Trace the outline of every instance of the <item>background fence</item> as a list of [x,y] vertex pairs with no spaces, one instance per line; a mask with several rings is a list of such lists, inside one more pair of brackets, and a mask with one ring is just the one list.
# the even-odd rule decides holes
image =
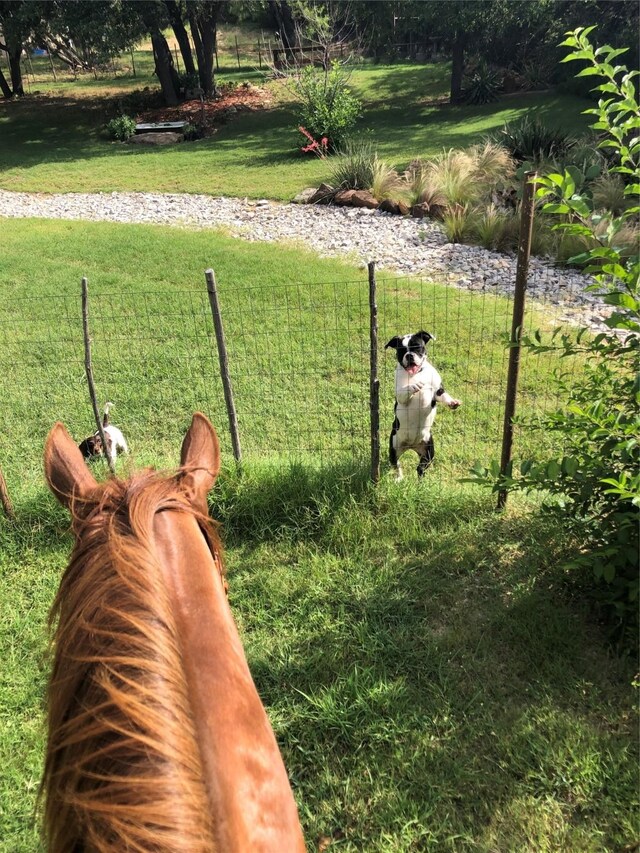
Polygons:
[[[315,284],[293,282],[274,287],[219,280],[218,287],[244,460],[255,464],[363,467],[369,465],[369,312],[367,271],[356,281]],[[94,373],[100,407],[107,399],[116,403],[111,418],[126,433],[137,464],[176,465],[177,448],[194,409],[207,412],[219,431],[225,461],[231,463],[232,453],[212,319],[204,278],[190,289],[178,288],[129,293],[89,292],[89,311]],[[465,475],[476,459],[487,462],[500,456],[508,355],[505,343],[511,328],[511,298],[487,283],[474,293],[457,286],[457,281],[378,277],[378,297],[381,454],[384,472],[390,428],[393,420],[395,353],[383,346],[394,335],[425,329],[437,337],[429,346],[429,357],[441,374],[447,391],[464,402],[459,411],[439,410],[435,425],[436,462],[428,477],[454,479]],[[26,481],[42,484],[41,461],[44,438],[55,420],[62,419],[78,442],[95,430],[85,374],[79,282],[76,294],[52,298],[5,299],[0,309],[0,464],[11,488]],[[560,401],[549,378],[556,367],[579,381],[580,362],[560,362],[554,352],[536,357],[523,351],[517,411],[534,416],[557,406]],[[524,330],[556,328],[574,295],[565,288],[561,299],[552,287],[545,301],[529,302]],[[540,451],[551,440],[544,433],[516,432],[515,454]],[[415,468],[416,456],[405,454],[406,467]]]

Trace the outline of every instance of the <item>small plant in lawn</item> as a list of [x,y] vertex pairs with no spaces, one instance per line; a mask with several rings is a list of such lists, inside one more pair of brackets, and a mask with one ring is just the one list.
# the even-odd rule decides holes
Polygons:
[[129,116],[125,115],[121,115],[109,121],[106,126],[107,131],[112,139],[122,141],[126,141],[135,134],[136,124],[135,120]]

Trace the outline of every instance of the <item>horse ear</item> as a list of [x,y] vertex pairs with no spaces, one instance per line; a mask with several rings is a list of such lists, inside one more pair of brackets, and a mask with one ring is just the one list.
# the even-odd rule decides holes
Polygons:
[[181,451],[181,460],[180,465],[182,472],[180,478],[181,485],[190,495],[192,502],[206,508],[206,497],[213,485],[220,469],[220,453],[217,435],[209,420],[202,413],[196,412],[193,416],[191,425],[184,438]]
[[44,460],[45,474],[49,487],[60,502],[69,509],[73,500],[86,500],[91,492],[98,486],[97,482],[89,470],[78,447],[71,437],[62,423],[57,422],[49,433],[45,445]]

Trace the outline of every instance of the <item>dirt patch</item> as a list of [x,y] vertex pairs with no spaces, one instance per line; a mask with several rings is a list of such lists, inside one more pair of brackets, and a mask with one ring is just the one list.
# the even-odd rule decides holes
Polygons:
[[217,98],[203,101],[199,99],[187,100],[174,107],[162,107],[144,110],[137,114],[136,119],[140,122],[188,121],[192,125],[199,126],[208,133],[215,132],[215,127],[231,120],[241,113],[266,109],[271,105],[273,99],[271,94],[264,89],[248,82],[239,85],[227,84],[219,86]]

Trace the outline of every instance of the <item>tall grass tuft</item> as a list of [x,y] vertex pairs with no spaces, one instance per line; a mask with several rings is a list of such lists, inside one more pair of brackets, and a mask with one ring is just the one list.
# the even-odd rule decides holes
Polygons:
[[592,182],[591,188],[594,206],[595,210],[604,210],[608,211],[617,217],[626,209],[629,199],[624,194],[624,184],[622,179],[618,173],[606,172]]
[[515,248],[518,241],[518,222],[515,215],[492,204],[470,218],[468,234],[470,240],[489,250],[503,252]]
[[460,243],[467,242],[471,225],[471,220],[470,213],[471,209],[469,204],[458,204],[448,207],[443,217],[443,225],[448,241],[452,243]]
[[343,189],[368,189],[373,185],[375,165],[378,159],[375,147],[371,142],[360,140],[348,140],[335,159],[329,182],[335,187]]
[[426,203],[431,207],[445,207],[448,201],[443,189],[435,182],[429,162],[414,160],[408,167],[403,176],[403,181],[406,185],[406,192],[408,200],[411,205],[416,204]]
[[407,196],[407,186],[395,169],[390,166],[384,161],[376,157],[373,163],[371,189],[372,193],[377,200],[381,202],[385,200],[405,200]]

